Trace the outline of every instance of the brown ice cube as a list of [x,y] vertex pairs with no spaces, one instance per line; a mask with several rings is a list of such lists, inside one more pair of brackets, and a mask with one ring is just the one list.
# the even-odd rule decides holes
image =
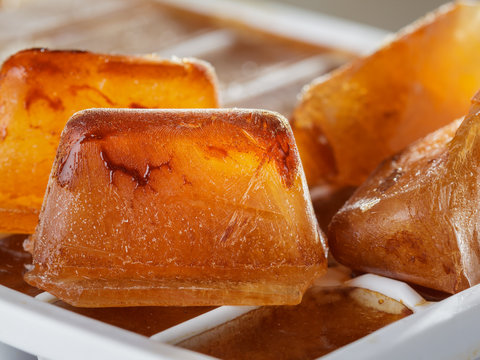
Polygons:
[[357,270],[380,274],[450,293],[458,292],[480,282],[480,240],[478,230],[480,215],[478,208],[480,197],[480,92],[475,97],[469,114],[460,125],[461,120],[456,121],[416,142],[397,155],[383,162],[334,217],[329,228],[329,241],[333,255],[341,263]]
[[113,108],[210,108],[218,106],[215,75],[211,67],[206,63],[196,60],[164,60],[153,57],[141,57],[98,54],[74,51],[51,51],[44,49],[32,49],[19,52],[4,62],[0,74],[0,232],[19,233],[33,233],[38,220],[38,216],[61,133],[68,119],[76,112],[83,109],[104,107]]
[[51,175],[39,224],[34,235],[34,270],[26,274],[26,281],[54,294],[72,305],[88,307],[153,305],[201,305],[294,304],[300,302],[304,291],[314,279],[326,271],[326,244],[315,219],[297,149],[288,122],[278,114],[260,110],[133,110],[95,109],[78,113],[68,123],[63,133]]
[[412,142],[464,115],[468,111],[469,99],[480,86],[480,5],[476,2],[456,2],[442,7],[437,11],[399,32],[394,39],[369,56],[359,59],[325,77],[314,80],[304,92],[294,113],[292,126],[310,187],[325,185],[336,187],[360,185],[382,160],[400,151]]
[[325,289],[313,287],[307,291],[300,305],[294,306],[275,306],[258,308],[233,320],[185,340],[175,345],[219,358],[232,360],[237,359],[285,359],[308,360],[315,359],[369,334],[378,329],[411,314],[410,310],[397,301],[372,291],[355,288],[333,288]]

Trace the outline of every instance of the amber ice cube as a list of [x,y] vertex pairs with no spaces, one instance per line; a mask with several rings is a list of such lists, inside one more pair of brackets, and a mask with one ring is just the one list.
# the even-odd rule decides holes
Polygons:
[[416,142],[399,154],[385,161],[357,191],[353,196],[334,217],[329,228],[329,240],[333,254],[338,261],[354,269],[380,274],[450,293],[458,292],[480,282],[480,240],[477,228],[480,218],[478,207],[480,196],[479,178],[480,174],[480,92],[474,99],[470,113],[461,124],[458,120]]
[[33,233],[38,220],[38,216],[62,129],[70,117],[77,111],[88,108],[210,108],[218,106],[215,75],[211,67],[206,63],[196,60],[163,60],[152,57],[142,57],[106,55],[74,51],[51,51],[44,49],[34,49],[19,52],[8,59],[0,71],[0,175],[0,232],[21,233]]
[[152,305],[233,305],[294,304],[300,302],[304,291],[313,280],[326,271],[326,245],[316,223],[296,145],[288,122],[278,114],[259,110],[133,110],[95,109],[78,113],[68,123],[63,133],[51,175],[39,223],[33,238],[34,269],[25,276],[27,282],[54,294],[72,305],[87,307]]
[[394,39],[369,56],[356,60],[326,77],[315,80],[305,89],[294,113],[292,126],[310,187],[326,185],[336,187],[360,185],[382,160],[398,152],[414,141],[462,116],[468,111],[469,99],[480,86],[480,3],[455,2],[441,8],[398,33]]

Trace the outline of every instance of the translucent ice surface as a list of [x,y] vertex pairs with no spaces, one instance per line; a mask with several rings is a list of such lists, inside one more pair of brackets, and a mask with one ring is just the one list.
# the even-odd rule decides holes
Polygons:
[[278,114],[260,110],[135,110],[93,109],[76,114],[66,125],[52,171],[39,225],[33,237],[34,270],[26,275],[26,281],[48,291],[70,304],[88,307],[148,305],[250,305],[299,303],[305,290],[314,279],[326,271],[326,244],[315,219],[297,149],[288,122]]

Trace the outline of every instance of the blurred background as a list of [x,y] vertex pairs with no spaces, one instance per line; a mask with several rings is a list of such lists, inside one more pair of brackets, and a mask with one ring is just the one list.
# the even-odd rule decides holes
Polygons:
[[[443,0],[405,0],[401,1],[395,0],[292,0],[278,0],[277,2],[293,5],[297,7],[308,9],[319,12],[367,24],[391,31],[395,31],[406,24],[411,22],[423,14],[447,2]],[[14,8],[34,2],[34,0],[0,0],[0,5],[4,8]],[[249,1],[252,3],[266,2],[270,0],[260,0],[258,1]],[[241,0],[235,0],[238,2],[246,2]]]
[[427,12],[438,7],[447,2],[444,0],[405,0],[401,1],[395,0],[280,0],[280,2],[304,8],[366,24],[390,31],[395,31],[410,23]]
[[[163,57],[198,57],[212,63],[217,71],[224,106],[260,107],[277,111],[289,117],[293,108],[296,95],[304,84],[361,54],[367,53],[378,47],[388,34],[397,30],[441,5],[444,0],[361,0],[318,0],[242,1],[202,0],[68,0],[0,0],[0,62],[21,49],[36,47],[86,50],[105,53],[137,54],[155,53]],[[258,95],[265,94],[274,87],[277,91],[259,103]]]

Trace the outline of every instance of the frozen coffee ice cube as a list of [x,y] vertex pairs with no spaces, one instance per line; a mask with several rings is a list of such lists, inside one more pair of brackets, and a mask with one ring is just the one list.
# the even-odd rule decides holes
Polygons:
[[402,152],[383,162],[334,217],[329,228],[329,241],[333,254],[338,261],[356,270],[376,273],[450,293],[456,293],[480,282],[480,241],[478,227],[480,216],[478,209],[480,198],[480,92],[475,97],[469,114],[462,123],[458,120],[414,143]]
[[326,244],[315,219],[297,149],[288,122],[278,114],[260,110],[136,110],[95,109],[79,112],[69,121],[63,133],[50,178],[39,224],[33,237],[33,270],[26,274],[25,281],[52,293],[71,305],[87,307],[161,305],[250,305],[299,303],[306,288],[326,270]]
[[196,60],[163,60],[152,57],[143,57],[107,55],[75,51],[51,51],[44,49],[32,49],[19,52],[8,59],[0,69],[0,175],[0,233],[33,233],[38,220],[38,216],[61,133],[68,119],[77,111],[89,108],[210,108],[218,106],[215,75],[211,67],[206,63]]
[[292,126],[310,187],[323,186],[339,187],[360,185],[382,160],[400,151],[412,142],[464,115],[468,111],[469,99],[480,86],[480,4],[476,2],[459,2],[444,6],[398,33],[395,38],[370,55],[356,60],[328,76],[315,80],[306,88],[294,113]]

